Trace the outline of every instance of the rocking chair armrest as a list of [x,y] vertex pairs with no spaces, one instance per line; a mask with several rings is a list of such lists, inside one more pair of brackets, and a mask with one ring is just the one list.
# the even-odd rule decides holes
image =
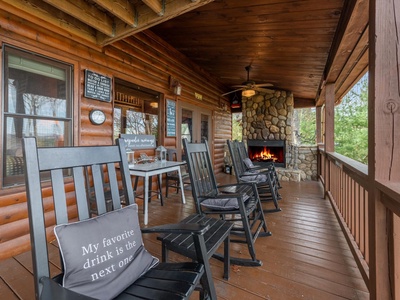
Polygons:
[[253,173],[251,174],[242,174],[239,176],[240,178],[247,177],[252,177],[256,176],[257,177],[259,175],[263,175],[263,173]]
[[214,196],[207,197],[207,199],[220,199],[237,198],[242,198],[243,194],[237,193],[221,193],[223,194],[219,194]]
[[41,277],[40,281],[42,285],[42,289],[40,297],[40,300],[55,300],[53,299],[62,300],[94,300],[96,299],[83,295],[82,295],[65,288],[56,282],[52,279],[48,277]]
[[220,189],[232,187],[239,186],[251,185],[253,186],[257,183],[254,181],[250,181],[246,182],[241,182],[232,184],[218,185],[217,188]]
[[143,228],[141,229],[142,233],[164,233],[183,234],[204,235],[208,230],[210,226],[209,225],[205,225],[193,223],[178,223],[176,224],[169,224],[151,227],[147,228]]

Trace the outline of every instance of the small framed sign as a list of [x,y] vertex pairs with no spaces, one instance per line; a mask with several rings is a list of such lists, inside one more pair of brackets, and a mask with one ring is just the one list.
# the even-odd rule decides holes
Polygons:
[[169,137],[175,137],[176,135],[176,102],[173,100],[167,99],[166,102],[166,136]]
[[86,69],[85,72],[84,97],[90,98],[98,100],[107,102],[111,102],[111,78],[91,71]]
[[126,150],[128,151],[132,151],[144,149],[155,149],[156,147],[156,140],[154,135],[146,135],[126,134],[120,134],[120,137],[124,139],[126,146]]

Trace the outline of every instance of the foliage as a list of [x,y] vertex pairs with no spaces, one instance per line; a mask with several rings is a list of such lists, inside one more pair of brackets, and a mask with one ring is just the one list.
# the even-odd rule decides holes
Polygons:
[[294,136],[296,144],[305,145],[316,145],[316,112],[315,108],[304,108],[302,109],[297,109],[294,111],[293,122]]
[[342,100],[341,104],[335,107],[335,151],[341,154],[366,164],[368,160],[368,78],[366,74]]
[[242,119],[242,113],[233,113],[232,116],[232,140],[237,140],[241,141],[242,139],[243,122]]

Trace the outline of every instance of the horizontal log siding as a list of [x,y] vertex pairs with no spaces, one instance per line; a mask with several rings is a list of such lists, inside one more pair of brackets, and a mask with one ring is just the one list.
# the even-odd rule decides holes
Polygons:
[[[113,104],[94,100],[83,97],[84,85],[84,70],[88,69],[113,78],[119,78],[160,92],[167,98],[187,102],[214,111],[215,120],[214,124],[213,149],[216,158],[214,162],[216,171],[222,170],[223,160],[223,145],[231,136],[230,128],[231,124],[230,113],[219,111],[219,95],[223,92],[223,88],[212,76],[185,57],[150,31],[146,31],[102,48],[84,41],[78,43],[55,33],[48,31],[45,24],[34,18],[30,18],[31,23],[4,11],[0,11],[0,44],[5,43],[73,64],[74,68],[74,145],[90,145],[113,144]],[[0,190],[0,260],[16,255],[30,248],[25,191],[23,187],[19,187]],[[161,143],[169,148],[177,148],[177,137],[165,137],[165,113],[161,110],[159,118]],[[92,125],[89,120],[89,112],[94,108],[101,108],[106,114],[106,122],[100,126]],[[182,96],[176,97],[169,88],[169,75],[179,80],[182,86]],[[50,225],[54,223],[54,219],[51,205],[46,204],[46,209]],[[71,190],[70,202],[71,217],[74,218],[74,194]],[[50,204],[51,196],[46,188],[44,192],[45,202]],[[202,102],[196,99],[194,93],[202,94]],[[165,108],[165,99],[160,99],[161,108]],[[51,225],[47,230],[52,238]],[[154,151],[149,149],[148,154],[153,155]]]
[[214,164],[216,173],[222,172],[224,165],[224,147],[226,143],[227,139],[231,139],[232,118],[231,114],[223,111],[215,111],[214,117],[215,123],[214,121],[215,126],[214,139]]

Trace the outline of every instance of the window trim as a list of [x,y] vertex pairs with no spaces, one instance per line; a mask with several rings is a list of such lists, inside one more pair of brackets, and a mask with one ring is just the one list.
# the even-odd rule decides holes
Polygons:
[[[1,48],[1,56],[0,67],[1,65],[2,102],[0,116],[0,125],[2,129],[0,133],[2,144],[0,148],[3,158],[0,162],[0,175],[2,179],[0,182],[0,189],[18,188],[24,186],[23,175],[18,176],[21,180],[7,182],[5,173],[6,169],[6,159],[5,151],[7,150],[6,145],[6,122],[8,117],[20,117],[24,119],[32,119],[68,122],[68,131],[64,136],[65,143],[70,146],[74,145],[74,137],[78,131],[74,125],[74,118],[76,115],[76,109],[75,100],[77,95],[75,90],[76,80],[74,73],[76,62],[72,62],[67,60],[61,60],[49,54],[45,55],[35,52],[39,49],[33,49],[32,51],[4,43]],[[6,59],[6,55],[14,57],[23,57],[30,67],[35,64],[45,66],[51,65],[51,67],[37,72],[30,69],[27,65],[17,69],[23,70],[56,79],[65,79],[60,77],[60,70],[65,71],[65,76],[66,88],[65,93],[67,117],[59,117],[22,114],[21,113],[5,111],[8,104],[8,70],[10,66]]]

